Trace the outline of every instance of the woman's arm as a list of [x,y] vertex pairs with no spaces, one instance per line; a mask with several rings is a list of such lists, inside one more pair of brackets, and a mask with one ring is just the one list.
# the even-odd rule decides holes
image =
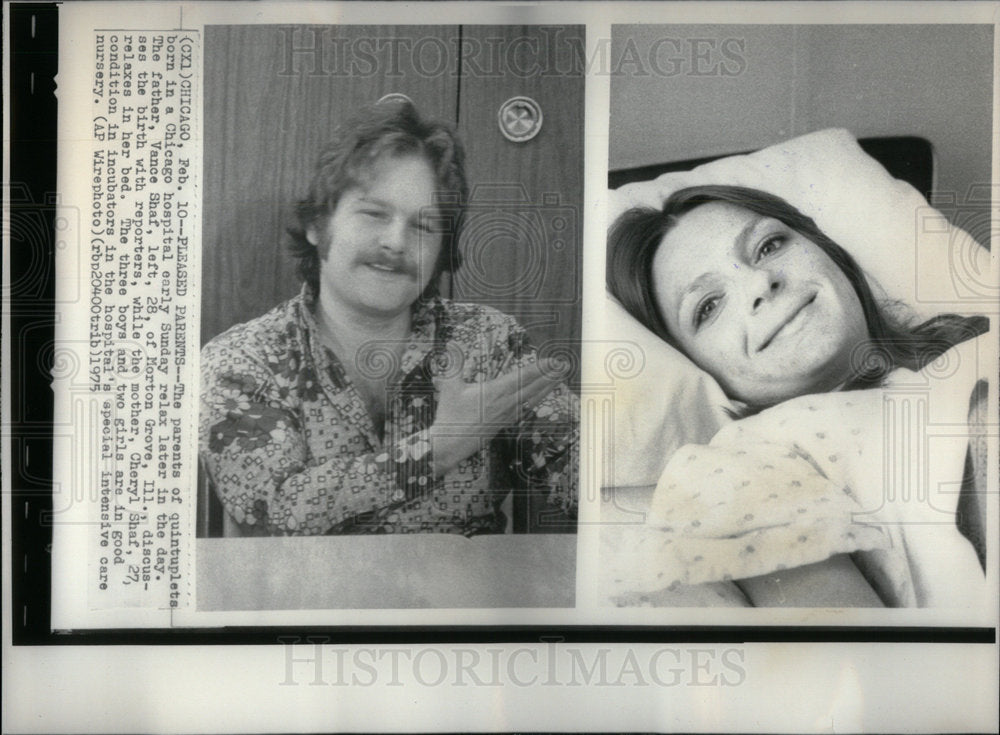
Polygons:
[[884,607],[883,603],[847,554],[840,554],[823,561],[751,578],[738,580],[737,584],[755,607]]

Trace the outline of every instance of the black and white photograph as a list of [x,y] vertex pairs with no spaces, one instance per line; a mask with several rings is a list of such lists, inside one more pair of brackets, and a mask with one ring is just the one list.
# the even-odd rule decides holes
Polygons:
[[995,365],[996,334],[989,331],[997,293],[990,267],[990,178],[994,31],[990,26],[615,25],[611,53],[622,65],[611,81],[606,272],[608,331],[635,353],[616,396],[612,462],[601,506],[602,602],[622,607],[950,608],[960,621],[991,607],[986,560],[995,535],[986,533],[988,387]]
[[3,732],[995,732],[1000,724],[1000,542],[999,261],[997,257],[998,1],[976,2],[366,2],[40,2],[4,0],[4,203],[1,348]]
[[[584,39],[581,26],[206,26],[204,56],[205,178],[203,218],[199,448],[199,608],[559,607],[573,605],[578,482],[584,76],[571,62]],[[310,584],[311,568],[327,577],[322,588]],[[279,537],[329,536],[307,543]]]

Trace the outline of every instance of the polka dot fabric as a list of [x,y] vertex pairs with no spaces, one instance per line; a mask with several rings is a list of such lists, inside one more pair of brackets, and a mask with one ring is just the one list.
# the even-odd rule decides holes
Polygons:
[[990,333],[959,344],[919,372],[895,370],[880,388],[804,396],[723,427],[707,445],[685,445],[672,456],[658,483],[645,524],[629,532],[609,559],[612,601],[626,605],[674,590],[681,594],[700,584],[711,590],[723,583],[817,562],[837,554],[851,553],[855,564],[885,604],[895,607],[957,607],[984,610],[992,594],[973,545],[958,528],[956,514],[970,436],[976,435],[969,423],[969,402],[995,355],[996,336]]
[[[626,597],[643,592],[748,578],[822,561],[836,554],[862,552],[872,555],[892,598],[912,603],[911,582],[899,540],[882,524],[883,518],[869,515],[871,498],[854,490],[860,477],[853,471],[866,461],[865,447],[873,440],[883,393],[880,389],[802,397],[722,428],[708,445],[685,445],[673,455],[659,481],[645,525],[633,533],[615,563],[613,596]],[[866,457],[879,465],[879,457]]]

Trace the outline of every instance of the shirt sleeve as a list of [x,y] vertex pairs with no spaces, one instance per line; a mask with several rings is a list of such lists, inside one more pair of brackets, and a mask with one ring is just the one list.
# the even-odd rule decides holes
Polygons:
[[[508,459],[515,486],[515,492],[524,494],[528,532],[545,533],[567,532],[575,534],[578,509],[579,423],[579,398],[564,384],[559,384],[538,406],[526,412],[508,436]],[[539,355],[530,342],[525,331],[508,316],[506,350],[501,350],[503,364],[509,363],[506,352],[519,361],[536,359]]]
[[272,535],[312,535],[324,533],[338,523],[361,514],[399,506],[409,494],[431,483],[431,444],[425,430],[400,438],[379,452],[353,452],[347,443],[338,457],[313,465],[302,424],[300,401],[270,365],[255,358],[237,346],[210,344],[202,351],[202,380],[200,422],[200,452],[225,511],[237,522]]

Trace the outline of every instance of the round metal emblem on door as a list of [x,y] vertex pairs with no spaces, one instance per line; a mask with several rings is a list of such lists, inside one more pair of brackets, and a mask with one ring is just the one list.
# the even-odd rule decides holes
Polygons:
[[380,98],[376,103],[376,105],[387,103],[408,103],[412,105],[414,104],[411,98],[404,94],[400,93],[388,93]]
[[510,99],[503,103],[498,112],[498,121],[501,132],[509,140],[520,143],[528,141],[537,135],[542,125],[543,117],[540,106],[530,97],[518,96]]

